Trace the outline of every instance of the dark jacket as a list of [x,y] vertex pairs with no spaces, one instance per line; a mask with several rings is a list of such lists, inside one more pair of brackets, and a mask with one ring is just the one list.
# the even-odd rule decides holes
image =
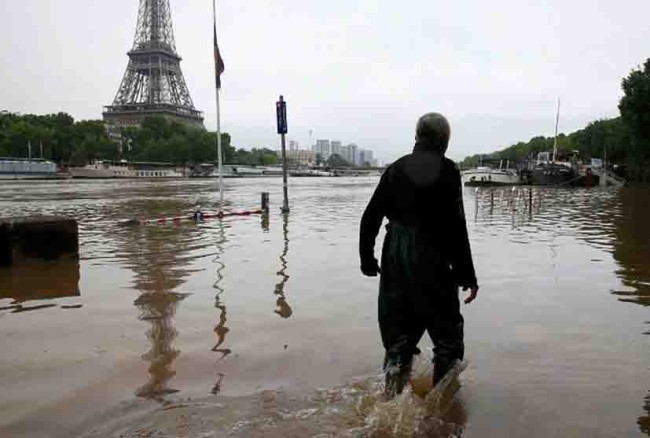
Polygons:
[[441,153],[426,144],[417,143],[412,153],[401,158],[386,169],[361,219],[359,248],[362,267],[377,264],[374,254],[375,241],[384,217],[400,226],[413,227],[422,233],[426,233],[429,250],[438,255],[451,269],[453,277],[457,285],[463,287],[477,286],[477,282],[467,232],[462,199],[462,186],[460,173],[455,164]]

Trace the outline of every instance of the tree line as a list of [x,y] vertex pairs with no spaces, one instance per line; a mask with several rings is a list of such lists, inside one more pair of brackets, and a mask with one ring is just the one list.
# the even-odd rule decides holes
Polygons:
[[[620,117],[612,119],[592,121],[587,127],[567,135],[563,133],[559,134],[557,139],[558,153],[560,157],[571,155],[575,150],[582,158],[603,158],[606,152],[608,161],[619,163],[624,163],[628,157],[631,145],[631,137],[629,131],[623,123]],[[516,161],[536,158],[539,152],[553,151],[554,137],[536,136],[525,142],[519,142],[503,149],[489,154],[478,154],[465,158],[462,162],[463,167],[474,166],[478,165],[481,160],[487,159]]]
[[29,147],[31,143],[32,157],[40,157],[42,152],[44,158],[59,162],[69,162],[80,161],[87,157],[91,158],[100,157],[112,158],[116,148],[107,135],[103,122],[99,121],[85,121],[75,122],[70,115],[63,113],[47,115],[21,115],[5,112],[0,112],[0,157],[7,157],[27,158],[29,154]]
[[[621,115],[615,118],[593,121],[584,128],[569,134],[559,134],[557,140],[559,156],[569,155],[576,151],[584,158],[607,158],[607,162],[618,164],[626,178],[642,182],[650,182],[650,58],[642,66],[632,71],[622,82],[623,95],[618,106]],[[483,159],[507,160],[516,161],[536,158],[538,152],[552,151],[555,138],[551,137],[537,136],[526,142],[520,142],[490,154],[479,154],[467,157],[460,163],[464,167],[475,167]]]
[[[17,114],[6,112],[0,112],[0,157],[28,158],[30,143],[32,157],[40,157],[42,148],[43,157],[63,165],[83,165],[98,160],[115,160],[124,159],[133,161],[163,162],[184,165],[217,161],[216,133],[193,127],[159,116],[146,117],[140,127],[127,127],[118,133],[117,142],[110,138],[103,121],[97,120],[76,121],[69,114],[63,113],[47,115]],[[233,147],[229,133],[221,133],[224,163],[248,165],[269,165],[276,164],[278,159],[275,152],[267,148],[247,150]]]

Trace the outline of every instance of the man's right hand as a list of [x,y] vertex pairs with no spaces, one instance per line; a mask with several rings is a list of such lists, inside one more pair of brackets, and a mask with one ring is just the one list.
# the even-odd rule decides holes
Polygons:
[[463,291],[467,291],[469,288],[470,292],[470,295],[464,301],[465,304],[469,304],[477,298],[479,288],[476,284],[476,286],[468,287],[467,286],[463,287]]
[[361,267],[362,274],[369,277],[376,277],[381,271],[381,270],[376,259],[373,258],[372,260],[366,262],[362,262]]

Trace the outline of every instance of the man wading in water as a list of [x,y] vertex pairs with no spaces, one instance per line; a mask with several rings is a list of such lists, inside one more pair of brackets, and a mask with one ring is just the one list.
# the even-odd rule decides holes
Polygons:
[[[468,304],[476,298],[478,290],[465,221],[462,199],[462,187],[460,173],[452,161],[444,157],[450,137],[450,126],[444,116],[430,112],[419,119],[416,129],[416,143],[412,153],[401,158],[386,169],[363,215],[361,222],[359,247],[362,274],[373,277],[381,273],[379,293],[379,323],[382,340],[385,350],[386,393],[390,396],[401,393],[409,377],[413,355],[419,352],[416,346],[426,330],[434,343],[434,362],[433,385],[437,384],[457,360],[462,360],[464,355],[463,332],[463,318],[460,312],[458,288],[471,289],[471,294],[464,302]],[[381,269],[374,255],[375,241],[384,216],[389,220],[381,258]]]

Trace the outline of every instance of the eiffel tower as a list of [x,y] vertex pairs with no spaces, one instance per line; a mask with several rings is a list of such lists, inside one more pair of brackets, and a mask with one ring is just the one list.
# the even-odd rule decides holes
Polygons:
[[139,126],[146,116],[159,115],[203,128],[203,113],[195,109],[180,67],[181,58],[176,51],[169,0],[140,0],[137,28],[133,48],[128,52],[129,62],[113,104],[105,107],[103,113],[104,121],[113,126]]

